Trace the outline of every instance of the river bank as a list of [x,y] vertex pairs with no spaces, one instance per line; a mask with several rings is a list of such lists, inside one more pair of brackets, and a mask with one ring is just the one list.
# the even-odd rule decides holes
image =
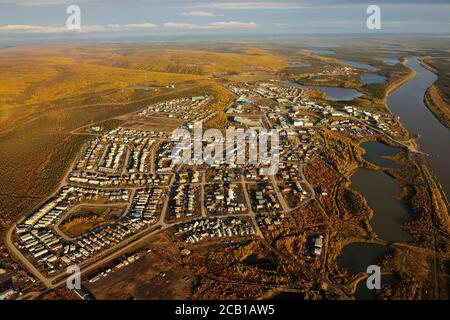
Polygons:
[[[446,101],[443,94],[439,88],[436,81],[433,85],[428,88],[424,97],[424,103],[440,122],[448,129],[450,129],[450,105]],[[422,68],[423,67],[437,76],[439,81],[439,71],[430,64],[425,61],[425,58],[420,59]]]
[[450,191],[450,173],[448,169],[448,160],[450,157],[450,151],[447,147],[450,143],[450,133],[446,127],[442,125],[424,103],[424,96],[429,87],[436,81],[437,77],[436,75],[422,66],[420,60],[416,57],[412,57],[407,60],[406,66],[415,72],[416,76],[406,83],[406,79],[403,85],[391,93],[387,98],[387,104],[392,113],[400,117],[401,123],[411,135],[418,135],[416,141],[422,151],[428,155],[427,161],[431,169],[439,182],[442,186],[443,193],[447,195]]
[[448,129],[450,129],[450,106],[443,99],[438,87],[433,84],[426,92],[424,99],[424,103],[435,116],[441,123],[443,125]]
[[[406,76],[396,81],[392,82],[389,83],[386,88],[384,97],[384,101],[386,104],[388,96],[390,95],[406,83],[413,79],[416,75],[416,71],[412,70],[411,71],[407,76]],[[387,104],[386,107],[390,110],[389,106]]]
[[[448,170],[445,162],[448,161],[447,150],[443,150],[448,144],[448,130],[440,123],[424,104],[425,91],[435,82],[435,75],[430,73],[419,64],[419,59],[413,57],[404,65],[412,71],[407,76],[390,87],[390,93],[386,98],[386,104],[393,115],[398,115],[403,126],[412,135],[419,134],[416,145],[430,156],[412,152],[402,153],[393,157],[391,149],[367,142],[363,146],[371,150],[365,153],[364,160],[380,165],[380,170],[357,169],[351,179],[351,187],[364,196],[374,213],[369,217],[370,223],[377,235],[377,240],[387,240],[387,247],[396,249],[390,254],[381,256],[380,251],[384,247],[367,244],[366,238],[356,242],[364,249],[364,254],[383,266],[384,272],[400,275],[399,291],[406,290],[412,278],[423,287],[432,286],[432,297],[446,296],[445,285],[440,285],[436,279],[442,278],[445,273],[443,266],[444,261],[436,257],[446,251],[440,245],[450,230],[450,220],[448,214],[448,205],[445,190],[448,185]],[[376,299],[377,295],[370,295],[364,285],[365,273],[362,269],[348,273],[347,284],[357,299]],[[341,254],[351,255],[359,252],[357,247],[351,242]],[[354,263],[342,263],[343,255],[340,265],[349,271]],[[391,167],[389,158],[401,164],[400,168]],[[391,287],[385,292],[381,292],[381,296],[387,292],[392,294],[398,290]],[[403,265],[405,259],[410,260],[409,264]],[[430,284],[429,277],[435,280]]]

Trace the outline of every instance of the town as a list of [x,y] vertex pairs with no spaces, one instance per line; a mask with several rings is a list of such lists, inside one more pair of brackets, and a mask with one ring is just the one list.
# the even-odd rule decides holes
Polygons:
[[[395,139],[399,132],[398,120],[386,113],[362,111],[352,105],[336,109],[325,103],[310,100],[303,89],[276,82],[227,86],[236,100],[226,111],[231,129],[276,130],[279,136],[278,171],[272,175],[265,174],[262,169],[268,164],[246,162],[229,165],[224,161],[208,165],[203,161],[178,162],[176,146],[169,133],[121,126],[103,133],[99,132],[85,146],[62,183],[59,191],[16,224],[11,240],[23,259],[31,263],[42,278],[49,281],[58,279],[67,267],[73,264],[83,266],[101,265],[102,259],[145,235],[169,230],[179,242],[187,245],[224,238],[262,237],[264,230],[272,230],[282,225],[286,215],[313,200],[317,192],[303,176],[303,166],[321,155],[324,129],[358,137],[382,135]],[[208,108],[213,96],[194,96],[157,103],[130,115],[131,119],[143,121],[152,115],[181,119],[183,123],[180,128],[193,132],[198,124],[207,121],[216,114]],[[320,259],[323,243],[323,234],[311,235],[312,243],[306,255]],[[238,145],[227,151],[248,153],[246,146]],[[193,153],[194,143],[203,145],[207,142],[203,139],[186,145]],[[110,213],[99,221],[97,211]],[[130,256],[131,262],[139,256]],[[262,102],[270,100],[270,105]]]

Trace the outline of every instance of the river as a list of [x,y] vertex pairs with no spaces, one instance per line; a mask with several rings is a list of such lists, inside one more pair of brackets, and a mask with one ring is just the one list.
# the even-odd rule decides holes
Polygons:
[[[450,186],[449,167],[447,162],[450,158],[450,132],[435,117],[424,104],[423,100],[425,92],[437,79],[436,75],[421,66],[417,57],[411,57],[406,66],[416,71],[416,77],[404,84],[387,97],[387,103],[393,114],[400,116],[400,121],[411,134],[419,133],[421,137],[417,140],[420,145],[421,150],[429,154],[428,161],[435,175],[443,187],[444,191],[448,196]],[[401,229],[401,225],[413,216],[406,204],[401,201],[396,200],[392,197],[400,192],[400,188],[393,179],[383,172],[364,169],[359,169],[352,177],[352,187],[364,195],[374,211],[374,216],[371,221],[371,225],[380,238],[390,241],[411,241],[411,236]],[[354,243],[346,247],[338,260],[339,265],[353,273],[361,272],[370,263],[379,264],[384,256],[383,247],[371,244]],[[371,162],[386,166],[392,166],[384,156],[394,154],[396,150],[391,150],[387,146],[383,147],[376,143],[366,143],[361,146],[366,150],[365,159]],[[357,299],[372,299],[376,298],[373,291],[368,291],[363,280],[358,285],[356,292]],[[385,278],[382,282],[394,285],[396,281]]]
[[450,131],[440,123],[424,104],[423,100],[425,92],[436,80],[437,76],[420,65],[420,62],[417,57],[410,57],[406,66],[416,71],[416,77],[404,84],[388,96],[387,103],[393,114],[400,116],[400,121],[409,132],[413,134],[420,134],[418,141],[421,150],[429,155],[427,159],[436,177],[441,184],[446,195],[448,196],[450,191],[450,171],[449,167],[450,153]]

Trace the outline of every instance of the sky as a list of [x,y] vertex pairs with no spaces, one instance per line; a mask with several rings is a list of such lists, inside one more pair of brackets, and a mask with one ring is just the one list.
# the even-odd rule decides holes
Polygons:
[[[450,34],[450,0],[373,0],[369,1],[345,0],[274,0],[252,1],[208,0],[0,0],[0,38],[30,38],[44,36],[73,37],[74,35],[95,37],[147,35],[164,36],[176,35],[185,36],[207,35],[212,36],[222,34],[236,35],[293,34],[352,34],[357,33],[380,34],[397,34],[401,33],[416,34]],[[381,30],[369,30],[365,24],[369,15],[366,11],[369,5],[379,5],[381,12]],[[68,30],[65,23],[70,14],[66,12],[68,5],[76,5],[80,6],[81,30]]]

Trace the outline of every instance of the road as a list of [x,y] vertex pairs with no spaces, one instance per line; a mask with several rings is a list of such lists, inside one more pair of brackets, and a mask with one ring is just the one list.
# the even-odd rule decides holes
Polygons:
[[[178,225],[186,223],[188,221],[169,223],[167,218],[169,201],[168,194],[165,199],[159,219],[157,223],[133,235],[116,245],[105,250],[99,254],[86,260],[79,265],[81,271],[85,274],[101,267],[109,261],[121,256],[132,249],[133,247],[159,233],[165,231]],[[253,210],[247,187],[247,183],[243,175],[241,175],[240,182],[248,211],[247,213],[230,215],[228,214],[217,216],[217,218],[234,217],[246,217],[250,218],[254,227],[256,236],[260,238],[272,251],[284,261],[295,264],[300,272],[311,277],[328,283],[331,288],[343,296],[345,295],[339,286],[334,286],[328,282],[325,278],[307,269],[302,266],[298,266],[296,262],[273,248],[267,241],[256,220],[256,214]],[[12,236],[14,231],[15,225],[7,232],[6,244],[12,254],[17,257],[30,272],[49,289],[55,288],[65,284],[68,275],[61,273],[53,276],[47,277],[38,270],[15,246],[12,241]],[[271,181],[276,192],[278,200],[284,211],[288,212],[297,208],[290,209],[278,187],[275,176],[271,176]],[[203,172],[201,183],[201,192],[202,218],[207,216],[204,206],[204,186],[208,184],[205,180],[205,175]],[[54,196],[67,182],[68,177],[76,161],[74,161],[57,187],[53,195]],[[315,196],[313,188],[304,178],[303,171],[303,166],[300,169],[303,182],[311,189],[311,200]],[[172,172],[167,191],[170,190],[176,179],[175,174]],[[154,172],[154,152],[152,152],[151,160],[152,164],[151,171]],[[270,121],[266,118],[266,126],[270,129]],[[36,293],[30,293],[26,296],[34,297]],[[128,104],[134,102],[118,103],[119,104]],[[131,202],[127,202],[128,209]],[[133,190],[136,188],[124,188]],[[145,101],[145,98],[138,101]],[[130,156],[127,151],[127,158]],[[59,222],[55,229],[58,229]],[[307,201],[301,204],[304,205]]]
[[251,218],[252,222],[254,226],[256,235],[261,238],[264,239],[263,233],[262,233],[256,220],[256,213],[253,211],[249,195],[248,194],[248,189],[247,191],[244,175],[241,175],[241,186],[243,190],[244,196],[248,210],[248,214]]
[[[187,221],[171,223],[167,223],[167,217],[169,197],[167,195],[160,216],[159,222],[149,228],[137,233],[115,246],[107,249],[100,254],[93,257],[81,263],[79,267],[83,273],[89,272],[100,267],[109,261],[121,256],[132,248],[132,247],[158,233],[164,231],[177,225],[186,223]],[[51,277],[47,277],[38,270],[16,247],[12,241],[12,237],[15,227],[15,225],[8,230],[5,243],[13,255],[17,257],[30,272],[49,289],[57,287],[65,283],[67,276],[59,274]],[[234,217],[249,217],[252,221],[257,236],[263,239],[263,235],[256,221],[256,215],[251,208],[251,204],[246,187],[246,183],[243,176],[241,176],[241,182],[244,192],[245,200],[249,209],[249,213],[231,215],[227,214],[217,216],[217,218]],[[172,174],[168,189],[172,186],[175,181],[175,174]],[[201,185],[206,184],[203,175]],[[64,184],[65,179],[61,184]],[[129,202],[127,206],[131,204]]]
[[202,172],[202,179],[201,184],[202,182],[201,189],[200,199],[201,211],[201,215],[203,218],[207,217],[206,209],[205,208],[205,195],[204,186],[206,182],[205,179],[205,172]]

